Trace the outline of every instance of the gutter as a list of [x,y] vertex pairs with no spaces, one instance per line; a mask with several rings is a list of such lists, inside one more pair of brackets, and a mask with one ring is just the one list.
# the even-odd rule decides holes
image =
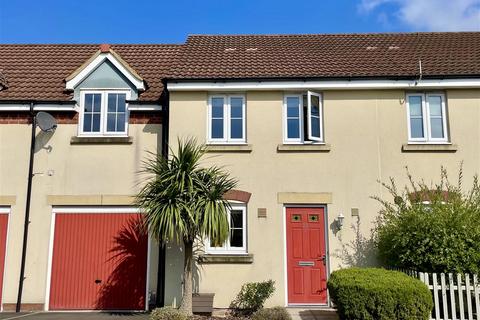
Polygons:
[[210,90],[276,90],[300,90],[309,89],[332,90],[355,90],[378,89],[428,89],[451,88],[480,88],[480,78],[458,79],[428,79],[424,77],[419,82],[418,75],[415,79],[403,80],[363,80],[355,79],[333,80],[292,80],[288,79],[271,81],[250,80],[244,81],[219,81],[216,79],[206,82],[195,81],[187,82],[189,81],[174,82],[170,83],[169,91]]
[[159,102],[154,101],[150,101],[132,100],[127,100],[125,101],[129,104],[128,106],[128,110],[131,111],[162,111],[162,104],[165,102],[157,101]]
[[[398,75],[376,76],[356,76],[352,75],[346,76],[338,76],[330,77],[326,76],[320,77],[249,77],[209,77],[187,78],[189,77],[181,78],[169,77],[165,78],[166,81],[170,81],[171,83],[194,82],[263,82],[276,81],[280,82],[285,81],[301,81],[305,82],[312,81],[349,81],[372,80],[388,80],[392,81],[399,80],[417,80],[419,75],[420,74],[413,74],[409,75]],[[470,75],[422,75],[423,79],[439,80],[450,79],[480,79],[480,74],[472,74]]]
[[[31,103],[35,103],[34,111],[59,111],[72,112],[76,111],[77,101],[43,101],[21,100],[0,100],[0,111],[31,111],[29,106]],[[129,111],[162,111],[162,106],[158,102],[152,101],[127,100],[126,102],[129,103]],[[59,107],[55,105],[62,105]]]
[[[34,104],[33,111],[75,111],[76,101],[48,101],[26,100],[0,100],[0,111],[31,111],[31,105]],[[53,105],[61,105],[61,107],[56,107]]]

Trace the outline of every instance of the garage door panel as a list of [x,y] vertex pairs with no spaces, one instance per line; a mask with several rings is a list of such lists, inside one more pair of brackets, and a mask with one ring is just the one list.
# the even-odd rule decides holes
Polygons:
[[0,214],[0,305],[2,302],[3,292],[4,270],[6,251],[7,234],[8,230],[8,224],[9,214],[7,213],[4,213]]
[[145,307],[144,303],[145,289],[145,277],[129,276],[128,275],[146,274],[145,270],[147,257],[148,238],[142,235],[137,222],[131,219],[126,226],[119,226],[120,231],[111,244],[108,254],[104,256],[110,269],[103,275],[99,298],[96,302],[96,309],[115,309],[118,304],[124,306],[137,305],[142,301],[141,309]]
[[98,309],[103,310],[140,310],[145,308],[146,272],[148,237],[140,227],[140,215],[133,213],[70,213],[66,214],[56,214],[55,223],[55,231],[51,277],[50,310]]

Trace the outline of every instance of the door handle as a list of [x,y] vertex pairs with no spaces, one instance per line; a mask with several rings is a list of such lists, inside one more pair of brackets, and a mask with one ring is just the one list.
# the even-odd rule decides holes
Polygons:
[[100,284],[102,281],[103,280],[97,279],[93,282],[95,282],[95,284]]
[[317,260],[320,261],[322,261],[325,266],[326,264],[326,255],[322,255],[324,256],[318,258]]

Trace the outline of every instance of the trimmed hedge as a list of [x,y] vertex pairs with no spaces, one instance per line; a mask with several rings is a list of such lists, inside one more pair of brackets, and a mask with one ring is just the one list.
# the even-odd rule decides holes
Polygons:
[[410,320],[416,319],[423,320],[428,320],[433,306],[432,296],[428,288],[420,281],[400,272],[374,268],[350,268],[336,271],[332,273],[328,282],[328,287],[331,299],[335,304],[341,320],[381,320],[385,319]]

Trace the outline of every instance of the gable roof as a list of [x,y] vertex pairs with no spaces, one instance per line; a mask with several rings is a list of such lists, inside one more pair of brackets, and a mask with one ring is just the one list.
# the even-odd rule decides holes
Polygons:
[[[67,44],[57,45],[0,45],[0,69],[8,80],[8,87],[0,92],[0,100],[29,100],[54,101],[66,101],[71,100],[73,95],[71,91],[65,91],[65,79],[95,54],[99,48],[98,44],[77,45]],[[140,94],[139,100],[153,102],[158,100],[163,90],[162,78],[167,74],[177,55],[179,45],[137,44],[133,45],[112,45],[111,48],[133,69],[146,81],[146,91]]]
[[393,79],[419,77],[419,60],[421,60],[423,77],[428,78],[459,77],[480,77],[480,32],[445,32],[443,33],[401,33],[379,34],[332,34],[290,35],[191,35],[180,51],[176,66],[169,75],[170,79],[186,80],[229,79],[273,79],[372,78],[382,78]]
[[70,89],[72,90],[82,81],[89,76],[90,73],[107,60],[113,64],[138,90],[143,91],[145,90],[145,86],[143,78],[124,60],[107,44],[102,44],[95,54],[65,79],[66,83],[66,89]]

